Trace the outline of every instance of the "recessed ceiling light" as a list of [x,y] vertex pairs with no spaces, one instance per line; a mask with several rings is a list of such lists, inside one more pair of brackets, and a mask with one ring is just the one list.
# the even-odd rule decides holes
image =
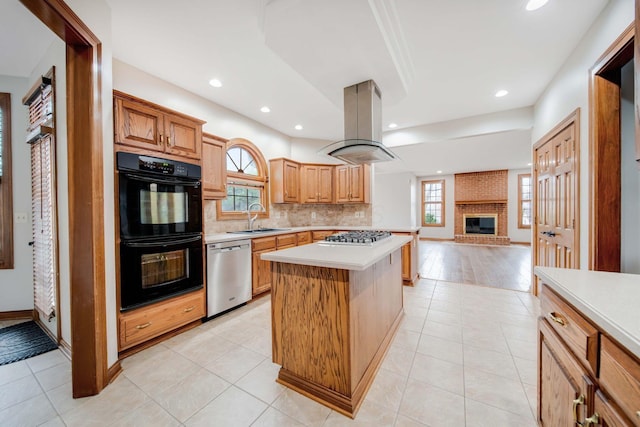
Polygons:
[[209,82],[210,85],[217,88],[222,87],[222,83],[219,79],[213,78],[215,79],[211,79]]
[[528,163],[527,166],[532,166],[532,163]]
[[264,113],[269,113],[271,111],[269,107],[268,106],[265,106],[261,107],[260,111]]
[[442,174],[442,170],[439,170],[435,172],[438,174]]
[[302,130],[303,128],[303,126],[299,124],[298,124],[293,127],[297,130]]
[[506,96],[509,92],[508,91],[503,89],[496,92],[495,97],[502,97]]
[[549,0],[529,0],[526,6],[526,10],[529,11],[533,11],[538,9],[544,6],[548,1]]
[[398,125],[395,123],[391,123],[387,126],[390,128],[392,128],[392,129],[397,127]]

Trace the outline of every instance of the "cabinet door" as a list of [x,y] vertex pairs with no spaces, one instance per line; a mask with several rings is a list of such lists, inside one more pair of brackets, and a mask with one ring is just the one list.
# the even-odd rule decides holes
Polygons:
[[166,114],[164,121],[164,126],[166,150],[169,153],[198,160],[201,158],[202,136],[202,128],[201,124],[183,117]]
[[346,203],[350,201],[350,166],[346,165],[342,165],[340,166],[336,166],[335,171],[335,175],[336,189],[335,193],[336,203]]
[[319,166],[317,174],[317,181],[318,203],[333,203],[333,181],[334,171],[333,173],[334,166]]
[[284,202],[292,202],[294,203],[299,201],[299,165],[293,162],[285,161],[284,164]]
[[266,291],[270,290],[272,278],[271,269],[271,262],[260,259],[261,254],[269,252],[271,250],[266,250],[264,251],[255,251],[252,255],[253,258],[252,263],[252,295],[255,296]]
[[594,386],[586,372],[562,342],[558,336],[548,325],[547,320],[541,319],[539,323],[539,376],[538,380],[539,390],[538,417],[541,426],[549,427],[562,426],[574,426],[578,423],[584,423],[585,418],[592,413]]
[[[627,419],[617,407],[605,396],[601,390],[595,392],[594,407],[594,414],[586,421],[593,421],[595,425],[602,427],[632,427],[634,424],[627,420]],[[590,425],[585,422],[585,426]],[[640,415],[637,419],[640,420]]]
[[138,103],[123,99],[116,98],[115,103],[115,142],[119,144],[160,152],[164,151],[164,139],[162,134],[164,127],[162,112]]
[[351,166],[349,172],[349,183],[350,191],[349,200],[352,202],[364,202],[364,178],[363,166]]
[[409,242],[402,247],[401,255],[402,259],[402,277],[403,281],[412,281],[411,272],[411,250],[412,242]]
[[301,200],[301,203],[315,203],[319,202],[319,190],[318,185],[319,167],[315,165],[302,165],[300,169]]
[[226,141],[206,134],[203,135],[202,156],[202,167],[203,195],[205,199],[224,199],[226,195]]

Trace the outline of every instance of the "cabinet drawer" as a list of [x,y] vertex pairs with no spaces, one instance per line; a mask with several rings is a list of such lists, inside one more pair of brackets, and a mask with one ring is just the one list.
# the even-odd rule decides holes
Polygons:
[[128,348],[199,319],[205,317],[205,294],[202,290],[133,311],[121,314],[119,324],[119,338],[120,350]]
[[600,389],[595,392],[594,407],[594,414],[598,414],[598,425],[605,427],[632,427],[634,424],[628,421],[626,418],[615,405],[614,403],[607,399]]
[[275,250],[276,246],[276,236],[271,236],[269,237],[264,237],[252,239],[252,250],[255,251],[270,250]]
[[543,285],[541,295],[541,306],[542,314],[576,356],[594,376],[596,372],[598,357],[598,331],[586,320],[548,287]]
[[284,249],[285,247],[289,247],[296,246],[297,239],[295,234],[285,234],[287,235],[282,235],[276,236],[276,245],[278,249]]
[[311,243],[311,232],[307,231],[308,232],[301,232],[297,233],[297,244],[298,246],[303,245],[310,243]]
[[603,335],[601,345],[600,374],[599,378],[601,387],[617,404],[621,409],[636,425],[640,426],[640,362],[631,356],[608,338]]
[[314,242],[324,240],[325,237],[334,234],[334,230],[322,230],[318,231],[312,231],[312,238]]

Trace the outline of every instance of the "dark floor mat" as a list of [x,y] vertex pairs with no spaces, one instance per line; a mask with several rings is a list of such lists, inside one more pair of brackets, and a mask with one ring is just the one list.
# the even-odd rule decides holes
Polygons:
[[29,321],[0,329],[0,366],[32,357],[55,349],[59,346],[33,321]]

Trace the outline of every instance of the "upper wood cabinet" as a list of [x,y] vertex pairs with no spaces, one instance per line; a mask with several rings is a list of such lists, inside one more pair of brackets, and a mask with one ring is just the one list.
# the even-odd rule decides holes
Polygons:
[[191,159],[200,160],[202,147],[202,127],[203,121],[169,110],[151,103],[114,90],[114,109],[115,143],[147,151],[158,152]]
[[222,138],[209,134],[203,133],[202,150],[202,173],[203,195],[205,199],[226,199],[226,140]]
[[369,203],[370,199],[370,165],[341,165],[335,167],[336,198],[335,199],[336,203]]
[[300,203],[299,189],[300,177],[299,173],[300,169],[300,165],[296,162],[282,158],[270,160],[271,203]]
[[333,203],[333,197],[334,166],[326,165],[304,164],[300,166],[301,196],[301,203]]

